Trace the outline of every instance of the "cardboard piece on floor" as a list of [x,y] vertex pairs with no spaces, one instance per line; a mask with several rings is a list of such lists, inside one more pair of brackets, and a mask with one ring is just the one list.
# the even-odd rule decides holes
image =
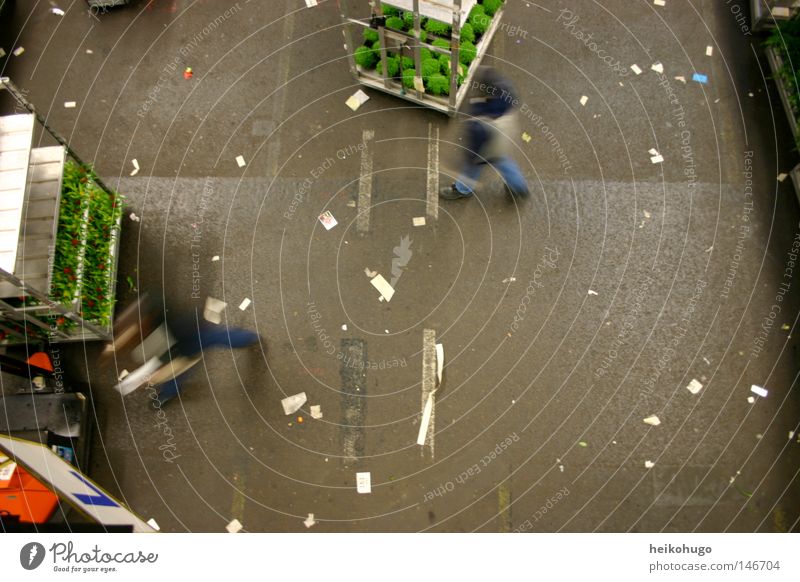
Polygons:
[[366,494],[371,493],[371,472],[357,472],[356,475],[357,492],[360,494]]
[[382,277],[379,273],[377,276],[371,279],[371,284],[381,293],[381,297],[386,301],[389,302],[393,296],[395,291],[391,285]]
[[204,319],[212,323],[218,324],[221,323],[222,319],[221,315],[227,305],[225,302],[211,297],[207,297],[204,309]]
[[294,414],[297,411],[306,403],[307,399],[305,391],[288,397],[281,400],[282,407],[286,415]]

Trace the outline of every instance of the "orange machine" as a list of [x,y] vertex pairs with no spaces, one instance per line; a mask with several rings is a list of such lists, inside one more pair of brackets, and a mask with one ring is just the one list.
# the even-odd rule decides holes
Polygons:
[[9,477],[5,479],[0,478],[0,514],[5,515],[18,516],[20,521],[24,523],[45,523],[51,517],[59,503],[58,498],[54,493],[21,467],[13,463],[6,463],[2,468],[4,469],[2,477]]

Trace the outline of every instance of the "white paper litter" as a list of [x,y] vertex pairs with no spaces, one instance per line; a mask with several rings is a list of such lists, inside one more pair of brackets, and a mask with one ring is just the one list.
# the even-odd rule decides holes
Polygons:
[[655,463],[649,460],[645,461],[645,467],[649,469],[653,467],[654,467]]
[[67,108],[75,108],[76,106],[76,102],[74,101],[68,101],[64,102],[64,107]]
[[356,475],[357,492],[360,494],[366,494],[371,493],[371,472],[357,472]]
[[249,298],[245,298],[241,303],[238,308],[243,311],[247,309],[251,303],[251,301]]
[[752,392],[759,396],[763,398],[766,398],[768,394],[768,390],[762,387],[756,385],[752,385],[751,388],[751,392]]
[[415,76],[413,81],[415,89],[420,92],[424,92],[425,88],[424,83],[422,77],[418,76]]
[[219,261],[220,259],[219,255],[214,255],[211,260],[213,262]]
[[693,394],[697,394],[703,387],[702,383],[695,379],[692,379],[690,383],[687,385],[687,389]]
[[321,410],[321,405],[314,405],[310,406],[310,413],[312,418],[315,419],[321,419],[323,418],[323,414]]
[[326,211],[317,217],[326,230],[330,230],[338,224],[337,220],[335,218],[330,211]]
[[585,106],[588,101],[588,96],[585,96],[585,95],[580,98],[580,104],[583,106]]
[[643,210],[643,214],[646,219],[648,219],[652,216],[650,212],[646,210]]
[[685,84],[686,82],[687,84],[686,78],[683,76],[676,76],[675,79],[676,80],[681,82]]
[[131,221],[135,222],[139,222],[142,220],[134,213],[130,213],[129,217]]
[[523,132],[521,136],[522,139],[527,143],[529,143],[530,142],[532,138],[531,135],[526,132]]
[[129,375],[129,371],[127,369],[123,369],[120,373],[118,377],[119,382],[120,381],[124,379],[125,377]]
[[[316,524],[313,513],[309,513],[307,519],[303,522],[306,528],[309,528]],[[307,0],[307,2],[312,1],[312,2],[316,2],[316,0]]]
[[35,376],[32,380],[32,381],[34,385],[37,390],[41,390],[45,388],[46,384],[44,377],[40,376]]
[[219,324],[222,320],[221,315],[227,305],[225,302],[211,297],[207,297],[204,309],[204,319],[212,323]]
[[516,278],[514,277],[508,277],[501,282],[504,284],[517,281],[516,280]]
[[237,162],[238,167],[244,167],[246,164],[244,157],[240,155],[235,158],[236,164]]
[[591,295],[596,296],[599,294],[595,291],[590,289],[588,291],[588,295]]
[[654,0],[654,5],[665,7],[665,0]]
[[417,444],[421,446],[425,445],[427,435],[433,410],[434,400],[433,402],[434,394],[432,391],[428,396],[423,412],[417,439]]
[[779,6],[772,7],[772,12],[773,16],[781,17],[785,17],[787,18],[791,16],[791,12],[789,7]]
[[0,48],[0,58],[7,56],[5,50],[1,47]]
[[21,46],[14,50],[12,54],[15,56],[21,56],[25,51],[24,47],[21,47]]
[[424,217],[413,217],[412,222],[413,222],[413,226],[417,227],[426,225],[426,218]]
[[132,159],[132,164],[134,168],[131,172],[129,176],[134,176],[139,172],[140,168],[137,159]]
[[364,271],[368,278],[369,277],[371,279],[377,276],[379,272],[375,271],[371,271],[367,266]]
[[345,324],[344,323],[341,327],[341,328],[343,331],[347,331],[348,329],[347,325]]
[[651,156],[655,156],[659,155],[659,151],[654,148],[652,148],[648,150],[648,152]]
[[238,519],[233,519],[226,527],[227,533],[237,533],[243,529],[242,525]]
[[751,396],[750,395],[747,399],[747,401],[749,404],[753,404],[755,402],[755,398]]
[[355,111],[369,99],[369,96],[360,89],[346,100],[346,104],[351,110]]
[[630,67],[636,75],[639,75],[643,72],[637,64],[634,64],[630,66]]
[[91,49],[86,49],[86,54],[93,54],[93,50]]
[[795,431],[789,431],[788,435],[788,439],[791,440],[793,437],[794,439]]
[[779,175],[778,173],[777,179],[779,182],[783,182],[788,176],[788,174],[784,173],[780,173]]
[[665,160],[664,159],[661,155],[651,156],[651,163],[656,164],[661,163]]
[[643,418],[643,422],[649,425],[653,426],[657,426],[661,424],[660,420],[655,414],[644,419]]
[[652,70],[658,73],[662,73],[664,72],[664,68],[662,63],[658,62],[655,63],[651,65],[651,70]]
[[[305,0],[306,6],[309,7],[313,7],[317,6],[317,0]],[[308,514],[311,515],[313,514]]]
[[306,403],[307,399],[305,391],[297,394],[289,396],[281,400],[281,403],[286,416],[294,413],[302,407]]
[[705,51],[706,56],[710,56],[709,57],[713,55],[713,46],[709,45],[706,48],[706,53]]
[[157,531],[160,531],[160,527],[154,518],[150,518],[147,522],[147,524]]
[[389,302],[393,296],[395,291],[392,287],[382,276],[383,275],[378,274],[377,276],[371,279],[371,284],[381,293],[381,297],[386,301]]
[[437,373],[438,383],[441,384],[442,379],[442,375],[444,363],[444,353],[443,344],[439,343],[435,347],[436,351],[437,363]]

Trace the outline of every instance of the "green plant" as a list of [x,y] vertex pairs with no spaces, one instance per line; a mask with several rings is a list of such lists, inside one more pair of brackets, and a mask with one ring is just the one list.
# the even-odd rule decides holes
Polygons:
[[[397,76],[400,70],[400,62],[398,57],[387,57],[386,61],[387,63],[387,74],[389,77],[393,77]],[[380,60],[377,65],[376,70],[379,74],[383,74],[383,64]]]
[[388,16],[399,16],[401,12],[399,8],[394,7],[387,4],[382,4],[382,9],[383,15]]
[[450,42],[443,39],[435,39],[431,44],[436,47],[448,50],[450,50]]
[[417,74],[415,68],[411,68],[407,69],[404,69],[402,73],[402,82],[405,87],[410,89],[414,89],[414,81]]
[[361,45],[357,48],[354,54],[355,63],[365,69],[370,69],[374,68],[378,60],[378,58],[374,50],[369,47]]
[[427,80],[427,85],[430,92],[434,95],[448,95],[450,87],[450,80],[439,72],[430,76]]
[[405,56],[403,56],[402,59],[402,69],[406,69],[415,68],[415,63],[413,58]]
[[371,44],[379,40],[379,32],[371,28],[364,28],[363,33],[363,37],[366,43]]
[[[800,67],[800,18],[781,23],[770,35],[764,44],[773,48],[778,52],[782,62],[781,68],[777,71],[776,80],[782,83],[786,90],[792,112],[786,112],[794,117],[800,123],[800,77],[797,73],[797,67]],[[800,136],[796,145],[800,150]]]
[[465,41],[474,42],[476,37],[472,25],[467,22],[462,26],[460,34],[461,42]]
[[504,0],[483,0],[482,4],[486,14],[493,16],[502,5]]
[[484,34],[488,28],[491,21],[491,16],[487,15],[483,6],[477,3],[470,12],[468,19],[468,22],[472,27],[476,37]]
[[473,43],[464,41],[461,45],[459,53],[459,61],[468,67],[477,56],[477,49]]
[[447,36],[451,34],[451,25],[445,23],[437,20],[429,19],[425,24],[425,30],[430,33],[435,35],[442,36]]
[[423,80],[435,74],[440,73],[440,64],[438,60],[433,58],[422,61],[421,66]]
[[429,49],[425,47],[421,47],[420,50],[420,58],[423,62],[434,57],[433,53]]
[[[405,26],[408,31],[413,30],[414,26],[414,13],[411,11],[405,11],[402,16]],[[424,29],[427,19],[421,16],[420,21],[420,25],[421,29]]]
[[404,31],[404,25],[403,20],[397,16],[393,16],[386,19],[386,27],[389,28],[400,31]]

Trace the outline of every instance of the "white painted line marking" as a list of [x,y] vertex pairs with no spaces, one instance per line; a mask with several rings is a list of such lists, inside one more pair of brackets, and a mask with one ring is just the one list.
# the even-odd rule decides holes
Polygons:
[[[431,407],[425,440],[430,448],[431,458],[434,459],[435,409],[435,403],[433,398],[433,394],[436,388],[436,372],[437,368],[436,355],[436,343],[435,330],[429,329],[423,330],[423,349],[421,393],[421,408],[423,415],[423,421],[425,416],[425,409],[430,399]],[[424,454],[424,447],[421,452]]]
[[434,220],[438,219],[439,174],[439,127],[429,122],[428,143],[427,193],[427,198],[426,211],[427,217]]
[[372,183],[373,153],[368,143],[374,138],[374,130],[364,130],[362,134],[362,142],[367,146],[361,152],[361,157],[358,198],[357,232],[361,233],[365,233],[369,231],[371,207]]

